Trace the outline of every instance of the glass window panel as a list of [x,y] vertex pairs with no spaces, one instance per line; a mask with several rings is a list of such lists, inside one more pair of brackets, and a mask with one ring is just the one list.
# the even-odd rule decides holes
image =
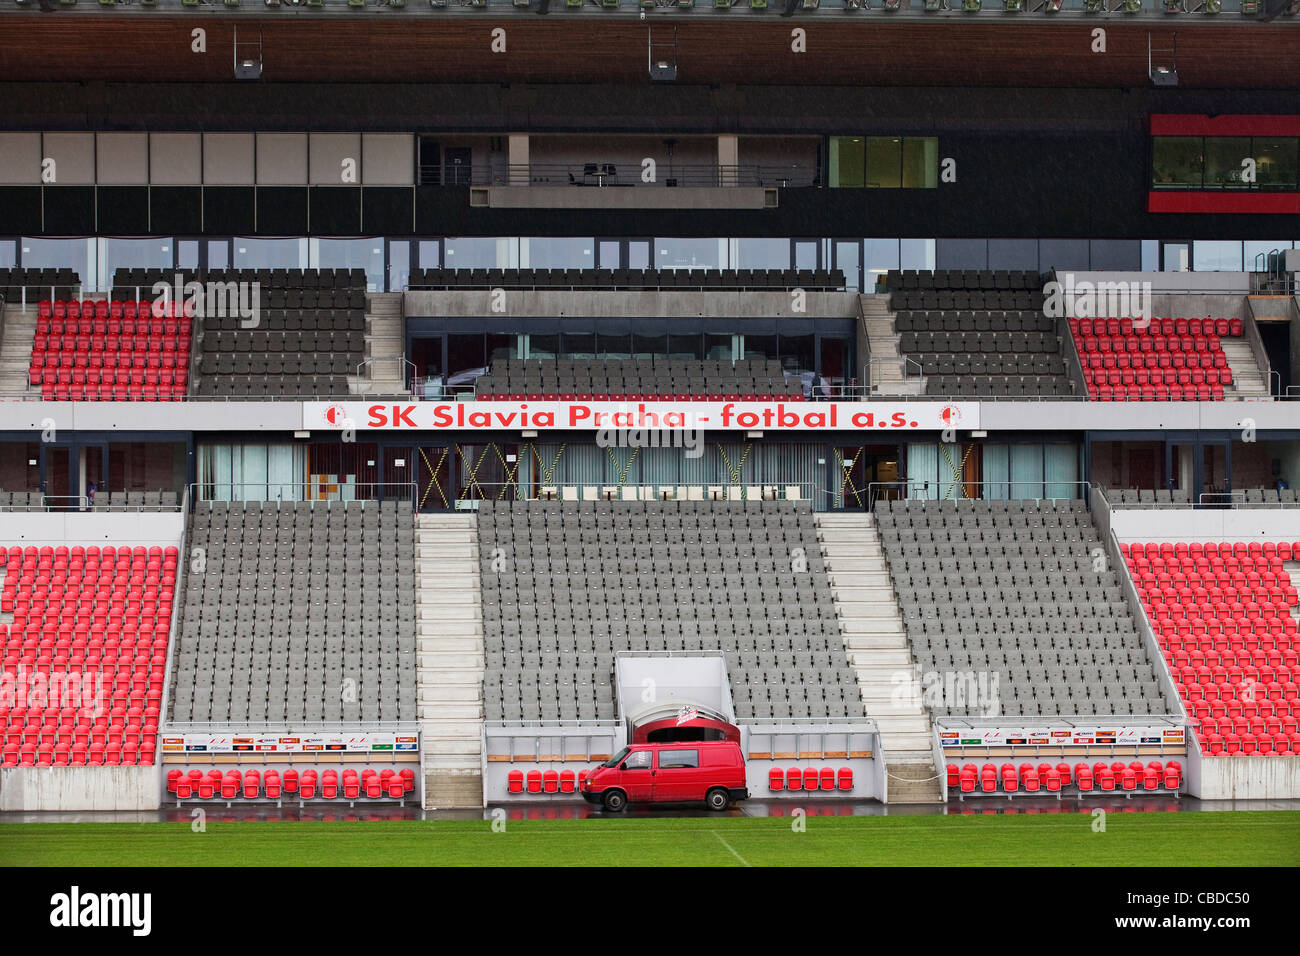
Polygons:
[[746,334],[743,336],[744,346],[743,358],[748,359],[766,359],[779,357],[777,335]]
[[684,239],[660,238],[655,240],[656,258],[655,264],[657,268],[663,269],[720,268],[718,243],[717,239]]
[[489,333],[487,337],[487,347],[489,362],[496,359],[516,358],[520,356],[520,337],[513,334],[497,334]]
[[632,345],[633,357],[640,358],[651,358],[663,356],[667,353],[667,334],[646,335],[634,333]]
[[528,353],[530,358],[553,358],[560,354],[560,334],[529,334],[528,339]]
[[69,268],[78,274],[85,288],[90,289],[96,282],[96,259],[97,245],[94,239],[46,239],[23,237],[20,241],[22,267],[30,269]]
[[900,268],[914,270],[935,270],[936,253],[934,239],[901,239],[900,244]]
[[270,269],[302,269],[309,268],[309,241],[305,239],[260,239],[241,237],[235,237],[233,268]]
[[843,241],[835,241],[834,256],[834,268],[844,273],[846,288],[850,291],[861,291],[862,287],[860,283],[860,264],[859,260],[861,249],[860,244],[857,240]]
[[473,269],[510,268],[509,257],[510,240],[491,237],[468,237],[466,238],[448,238],[444,240],[445,268]]
[[1091,270],[1116,271],[1145,271],[1142,240],[1090,240],[1090,266]]
[[1256,137],[1254,141],[1254,156],[1257,164],[1256,175],[1259,186],[1293,189],[1297,187],[1298,158],[1300,147],[1300,138],[1270,138]]
[[389,243],[388,291],[404,291],[409,283],[411,242],[404,240],[395,240]]
[[485,373],[487,364],[484,337],[481,333],[465,334],[454,334],[447,335],[447,360],[448,370],[447,385],[453,386],[470,384],[478,375]]
[[420,268],[441,268],[441,242],[437,240],[423,240],[418,242],[418,264]]
[[716,334],[705,334],[706,353],[705,358],[710,360],[731,361],[735,352],[735,341],[737,337],[729,334],[724,335]]
[[597,346],[599,354],[607,358],[618,359],[630,358],[632,349],[632,334],[621,334],[599,333],[597,337]]
[[992,239],[988,240],[988,268],[995,270],[1025,270],[1036,271],[1038,267],[1038,244],[1036,240]]
[[1200,137],[1155,137],[1153,141],[1153,158],[1152,183],[1154,188],[1200,188],[1202,184],[1202,170],[1204,165],[1203,142]]
[[596,354],[596,338],[595,333],[573,333],[565,332],[563,336],[563,354],[575,358],[593,358]]
[[865,185],[870,188],[899,188],[902,184],[901,180],[902,160],[902,137],[869,137],[866,142],[866,178]]
[[226,240],[209,240],[208,245],[208,269],[225,269],[229,267],[230,241]]
[[648,240],[630,240],[628,246],[628,268],[634,270],[644,270],[651,267],[651,250],[652,242]]
[[[900,241],[896,239],[874,239],[868,238],[863,240],[863,253],[867,279],[865,291],[870,293],[876,285],[883,283],[887,271],[900,268]],[[879,287],[883,292],[883,284]]]
[[988,241],[984,239],[939,239],[937,243],[937,268],[955,270],[980,270],[989,268],[988,261]]
[[595,240],[589,237],[531,237],[520,241],[526,243],[528,252],[526,267],[537,269],[589,269],[595,266],[594,252]]
[[820,375],[833,390],[847,384],[854,376],[850,365],[852,345],[850,339],[823,335],[820,338]]
[[1198,271],[1242,271],[1242,243],[1237,241],[1216,241],[1198,240],[1193,243],[1193,270]]
[[734,267],[742,269],[775,269],[784,270],[790,268],[790,242],[783,238],[762,238],[758,239],[734,239],[735,249]]
[[939,465],[938,446],[934,444],[910,444],[906,446],[907,480],[907,497],[912,498],[934,500],[941,496],[942,490],[939,485]]
[[176,245],[176,252],[175,263],[177,268],[190,270],[197,269],[198,265],[200,244],[197,240],[177,240]]
[[1267,269],[1268,263],[1268,255],[1274,251],[1288,250],[1292,248],[1292,242],[1285,240],[1280,241],[1246,241],[1244,244],[1245,268],[1250,271],[1263,271]]
[[1160,245],[1158,240],[1141,240],[1141,271],[1159,271],[1159,263]]
[[612,270],[620,268],[620,255],[621,243],[616,240],[609,241],[601,240],[598,245],[599,253],[599,268]]
[[15,240],[0,240],[0,268],[13,268],[17,263],[17,244]]
[[865,140],[861,137],[831,137],[829,153],[829,178],[831,187],[862,187],[865,182]]
[[796,240],[795,245],[795,257],[794,268],[802,270],[817,269],[817,240]]
[[669,357],[675,359],[704,359],[704,337],[699,334],[670,334],[669,339]]
[[810,375],[815,369],[815,335],[809,334],[779,334],[777,346],[783,370],[788,375]]
[[937,138],[930,137],[918,138],[911,137],[903,139],[902,169],[902,187],[907,188],[936,188],[938,173]]
[[1205,141],[1205,187],[1242,187],[1243,159],[1251,157],[1251,143],[1248,137],[1207,137]]
[[1090,268],[1090,250],[1089,241],[1085,239],[1045,239],[1039,241],[1039,271],[1046,272],[1052,269],[1085,271]]
[[309,257],[309,268],[362,268],[366,271],[368,291],[378,291],[384,289],[384,242],[382,237],[354,239],[320,239],[311,241],[311,253]]
[[149,239],[102,239],[101,270],[98,288],[105,289],[110,288],[117,270],[123,268],[171,269],[173,265],[174,240],[170,237]]

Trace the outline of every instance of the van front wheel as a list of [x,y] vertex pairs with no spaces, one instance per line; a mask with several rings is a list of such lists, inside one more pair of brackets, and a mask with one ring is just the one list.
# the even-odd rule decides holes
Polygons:
[[729,805],[730,800],[729,795],[725,789],[721,788],[715,788],[708,791],[706,798],[706,804],[710,810],[719,811],[726,810]]
[[626,796],[621,790],[610,790],[604,795],[603,802],[605,809],[614,812],[622,811],[626,806]]

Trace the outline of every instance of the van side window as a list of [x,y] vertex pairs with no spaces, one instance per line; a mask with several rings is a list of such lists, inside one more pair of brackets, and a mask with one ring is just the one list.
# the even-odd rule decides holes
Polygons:
[[696,749],[684,750],[660,751],[659,760],[660,769],[681,768],[699,768],[699,753]]
[[651,769],[652,753],[648,751],[640,751],[630,754],[625,763],[625,769],[630,770]]

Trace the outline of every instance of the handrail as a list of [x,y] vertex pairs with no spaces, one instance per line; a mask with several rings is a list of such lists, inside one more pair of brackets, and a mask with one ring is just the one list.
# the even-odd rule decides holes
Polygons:
[[[1078,479],[1068,480],[1006,481],[966,481],[958,476],[949,481],[937,479],[933,482],[916,479],[902,479],[894,481],[872,482],[868,484],[868,509],[873,510],[878,500],[956,501],[961,500],[982,501],[1005,500],[1011,501],[1026,500],[1089,500],[1089,490],[1095,486],[1094,482]],[[964,489],[971,488],[982,489],[990,487],[1007,490],[1005,497],[987,498],[982,495],[967,496]],[[1012,488],[1040,489],[1041,494],[1019,497],[1009,494]],[[1072,488],[1075,493],[1067,495],[1048,495],[1046,490],[1059,486]],[[917,489],[927,492],[934,490],[936,497],[924,497],[910,493]],[[957,487],[961,485],[961,494],[952,494]]]
[[1245,297],[1248,319],[1244,324],[1244,336],[1257,366],[1263,377],[1270,396],[1276,395],[1271,386],[1272,370],[1265,347],[1262,341],[1250,296]]
[[188,547],[189,509],[191,489],[188,485],[183,492],[181,511],[182,521],[177,577],[173,591],[172,620],[170,626],[163,688],[164,692],[160,708],[158,737],[166,732],[171,714],[173,662],[183,614],[189,563]]
[[811,187],[819,184],[819,173],[813,161],[805,165],[719,164],[703,164],[657,163],[650,180],[642,157],[623,157],[592,162],[570,163],[536,163],[496,165],[479,162],[468,166],[448,167],[454,174],[444,178],[441,165],[421,164],[419,171],[421,184],[457,187],[482,186],[511,186],[515,187],[566,186],[601,188],[628,187]]
[[[382,482],[357,480],[350,483],[340,481],[326,482],[267,481],[259,482],[228,482],[215,480],[205,481],[201,480],[187,485],[187,501],[191,488],[193,492],[192,503],[196,506],[199,501],[244,505],[265,503],[302,504],[309,505],[342,501],[371,502],[371,508],[382,502],[410,499],[414,505],[417,489],[417,482]],[[265,496],[237,498],[233,497],[234,489],[260,489]],[[312,497],[326,484],[339,487],[337,491],[327,492],[328,498]],[[367,492],[367,497],[341,498],[344,488],[351,489],[354,494],[359,491]],[[204,496],[205,490],[214,494],[221,489],[233,496],[229,499]],[[380,493],[382,489],[399,489],[404,493],[391,496]],[[302,493],[300,497],[283,497],[286,489]],[[269,496],[272,490],[276,492],[274,497]]]

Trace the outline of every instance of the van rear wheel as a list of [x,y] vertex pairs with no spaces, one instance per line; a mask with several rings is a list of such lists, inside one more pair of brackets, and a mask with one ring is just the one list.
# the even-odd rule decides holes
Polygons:
[[625,809],[627,800],[625,794],[619,790],[611,790],[606,792],[603,798],[603,804],[606,810],[613,812],[618,812]]
[[729,806],[730,798],[726,790],[722,788],[714,788],[709,790],[706,796],[706,804],[710,810],[719,811],[725,810]]

